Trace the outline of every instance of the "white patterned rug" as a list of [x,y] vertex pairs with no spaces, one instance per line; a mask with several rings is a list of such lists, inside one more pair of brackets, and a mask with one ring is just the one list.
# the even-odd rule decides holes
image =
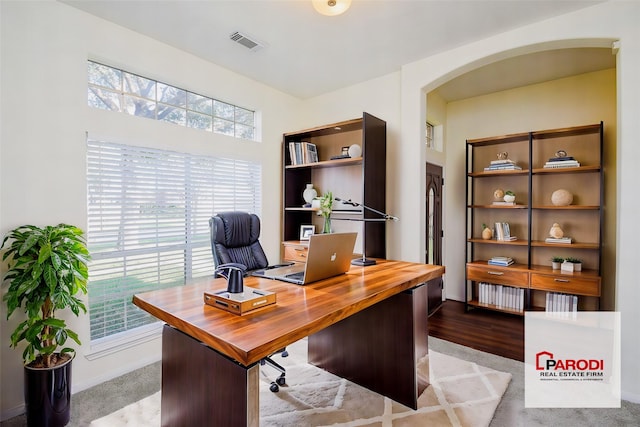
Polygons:
[[[291,356],[282,359],[278,358],[287,369],[287,384],[277,393],[270,392],[268,388],[271,380],[278,376],[270,367],[261,367],[260,400],[260,426],[335,426],[346,427],[365,426],[369,427],[432,426],[488,426],[511,378],[511,374],[497,371],[430,350],[429,355],[418,362],[418,371],[420,376],[429,378],[430,385],[420,397],[417,410],[412,410],[391,400],[306,363],[306,339],[287,347]],[[94,427],[145,426],[153,427],[160,426],[160,392],[90,423]]]

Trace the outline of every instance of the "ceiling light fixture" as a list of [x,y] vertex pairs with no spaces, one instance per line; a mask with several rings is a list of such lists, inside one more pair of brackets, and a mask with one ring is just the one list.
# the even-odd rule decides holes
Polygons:
[[352,0],[312,0],[312,3],[315,10],[321,14],[328,16],[334,16],[339,15],[345,12],[350,6]]

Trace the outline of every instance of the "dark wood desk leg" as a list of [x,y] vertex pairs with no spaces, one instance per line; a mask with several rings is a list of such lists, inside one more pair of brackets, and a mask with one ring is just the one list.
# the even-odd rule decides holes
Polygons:
[[183,426],[242,426],[259,427],[259,363],[247,368],[231,360],[191,337],[165,324],[163,331],[162,361],[161,425],[174,427]]
[[309,362],[339,376],[347,379],[414,409],[417,409],[417,399],[428,385],[428,381],[420,380],[417,375],[416,365],[418,360],[428,353],[427,298],[428,288],[423,285],[393,296],[310,336],[308,340]]

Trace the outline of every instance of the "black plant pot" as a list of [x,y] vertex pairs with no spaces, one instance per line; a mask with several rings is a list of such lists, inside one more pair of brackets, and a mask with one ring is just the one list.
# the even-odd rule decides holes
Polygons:
[[25,388],[24,392],[27,420],[27,426],[32,427],[59,427],[66,426],[70,420],[71,400],[71,372],[72,358],[64,364],[51,368],[33,368],[25,366],[24,370]]

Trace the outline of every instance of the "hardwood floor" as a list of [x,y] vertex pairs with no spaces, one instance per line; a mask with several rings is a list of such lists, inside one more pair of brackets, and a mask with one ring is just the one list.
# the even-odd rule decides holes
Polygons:
[[480,309],[475,309],[465,312],[465,303],[448,300],[429,318],[429,335],[479,350],[519,361],[524,361],[524,317],[520,316]]

